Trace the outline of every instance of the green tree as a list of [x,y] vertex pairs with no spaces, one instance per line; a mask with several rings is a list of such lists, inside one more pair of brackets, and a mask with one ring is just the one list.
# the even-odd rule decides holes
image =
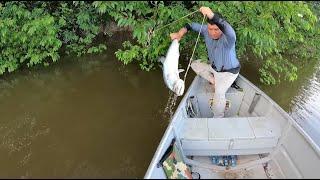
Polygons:
[[[178,30],[187,22],[193,21],[200,22],[202,17],[200,13],[188,17],[172,25],[157,31],[157,29],[182,17],[196,10],[201,6],[207,6],[216,11],[222,13],[227,20],[235,29],[237,36],[237,42],[236,47],[238,55],[243,60],[248,53],[253,54],[260,65],[260,79],[263,83],[270,84],[277,84],[281,79],[292,81],[297,80],[297,70],[296,63],[319,57],[319,52],[315,50],[319,47],[319,30],[316,17],[306,2],[239,2],[235,1],[231,2],[194,2],[193,6],[188,7],[182,2],[170,2],[169,6],[162,2],[102,2],[96,1],[92,4],[101,14],[105,13],[111,16],[117,22],[120,27],[130,26],[135,42],[124,42],[123,49],[116,51],[116,56],[125,64],[136,61],[139,63],[142,69],[147,70],[153,69],[157,63],[158,56],[164,55],[170,43],[169,34]],[[181,42],[182,49],[191,53],[190,49],[194,46],[197,33],[189,33]],[[206,58],[206,49],[202,42],[197,49],[195,58]]]
[[94,45],[93,41],[100,32],[100,25],[102,17],[95,10],[91,3],[83,2],[56,2],[20,1],[12,1],[4,4],[0,3],[0,74],[7,72],[12,72],[22,66],[26,65],[30,67],[37,64],[49,65],[51,61],[56,61],[60,58],[59,53],[60,48],[64,46],[67,53],[74,53],[80,56],[89,53],[98,53],[107,48],[102,44]]
[[25,64],[29,67],[41,63],[47,66],[48,62],[48,56],[52,61],[56,61],[59,57],[58,51],[62,44],[58,37],[58,30],[55,26],[54,21],[54,17],[47,13],[41,8],[35,8],[31,11],[27,10],[23,4],[17,4],[10,2],[4,7],[0,7],[0,47],[1,51],[0,56],[0,75],[7,71],[11,72],[17,69],[20,64]]
[[[75,54],[79,56],[89,53],[98,53],[105,49],[106,45],[93,43],[101,31],[101,25],[109,21],[115,21],[119,27],[131,29],[133,41],[123,42],[123,48],[116,52],[117,58],[125,64],[135,62],[139,64],[142,69],[148,71],[157,67],[159,57],[165,55],[171,41],[168,34],[177,31],[188,22],[201,22],[203,17],[200,11],[187,17],[184,16],[197,10],[202,6],[206,6],[223,14],[225,18],[235,29],[237,36],[236,50],[239,58],[245,62],[247,55],[253,55],[257,58],[246,60],[253,61],[258,61],[261,81],[267,84],[275,84],[282,80],[293,81],[297,79],[298,64],[307,63],[311,59],[319,58],[320,30],[318,20],[314,13],[319,11],[319,3],[315,2],[239,2],[235,1],[229,2],[212,2],[196,1],[192,2],[172,1],[151,1],[137,2],[113,1],[109,2],[101,1],[88,2],[82,1],[43,1],[14,1],[10,2],[0,3],[0,74],[11,72],[24,65],[31,66],[38,64],[48,65],[52,62],[59,59],[59,50],[64,47],[65,52]],[[183,55],[190,56],[198,33],[188,33],[180,42]],[[193,59],[207,59],[207,53],[202,38],[199,43]]]
[[100,32],[100,28],[101,18],[91,4],[83,1],[75,2],[60,2],[55,9],[52,10],[52,14],[57,18],[57,26],[59,30],[59,37],[67,47],[66,51],[69,55],[69,53],[75,53],[79,56],[88,53],[97,53],[102,51],[106,49],[106,45],[100,44],[97,46],[93,46],[93,42],[95,38]]

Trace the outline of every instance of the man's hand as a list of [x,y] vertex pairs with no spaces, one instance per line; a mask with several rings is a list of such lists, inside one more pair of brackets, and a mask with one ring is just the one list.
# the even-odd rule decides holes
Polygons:
[[210,8],[209,7],[205,7],[203,5],[200,9],[200,12],[204,15],[206,15],[209,19],[213,18],[214,14]]
[[172,33],[170,35],[171,40],[177,39],[179,42],[180,40],[184,35],[187,31],[187,29],[186,28],[182,28],[178,31],[180,32]]
[[177,39],[179,41],[181,38],[178,32],[176,33],[171,33],[170,36],[171,40]]

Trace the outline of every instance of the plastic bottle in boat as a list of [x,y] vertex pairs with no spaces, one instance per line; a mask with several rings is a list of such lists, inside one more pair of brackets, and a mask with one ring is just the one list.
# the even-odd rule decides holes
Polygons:
[[231,155],[230,158],[230,163],[232,167],[235,167],[237,164],[237,156],[235,155]]
[[212,162],[213,164],[217,164],[218,162],[218,157],[217,156],[213,156],[212,158]]
[[223,158],[224,166],[228,166],[229,164],[229,158],[228,157],[230,156],[224,156]]
[[218,156],[217,159],[217,165],[222,166],[224,165],[223,156]]

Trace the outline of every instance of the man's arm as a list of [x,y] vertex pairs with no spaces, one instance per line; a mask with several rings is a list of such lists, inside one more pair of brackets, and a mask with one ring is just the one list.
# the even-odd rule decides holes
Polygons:
[[172,40],[174,39],[178,39],[178,42],[188,31],[192,30],[198,32],[200,31],[200,28],[202,36],[205,30],[204,26],[201,30],[201,25],[202,24],[196,23],[190,23],[192,24],[187,24],[177,32],[175,33],[171,33],[170,36]]
[[218,16],[214,15],[212,19],[211,19],[219,28],[224,34],[226,37],[227,41],[227,45],[230,47],[234,45],[236,41],[236,35],[234,30],[230,24],[226,21]]
[[202,29],[201,26],[201,24],[197,23],[193,23],[189,24],[186,24],[185,27],[188,31],[191,30],[198,32],[200,31],[201,28],[201,30],[201,32],[200,32],[203,36],[203,34],[205,30],[204,26],[202,26]]
[[201,6],[200,11],[202,14],[207,16],[209,20],[210,20],[215,23],[224,34],[226,36],[227,40],[228,47],[229,46],[231,46],[235,44],[236,39],[236,35],[234,30],[231,26],[230,24],[220,17],[219,16],[218,14],[214,14],[210,8],[206,7],[202,7]]

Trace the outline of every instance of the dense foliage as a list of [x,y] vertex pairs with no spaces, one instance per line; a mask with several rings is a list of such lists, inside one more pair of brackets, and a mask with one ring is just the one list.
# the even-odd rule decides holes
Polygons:
[[26,62],[29,67],[35,64],[42,63],[47,64],[46,58],[50,57],[53,61],[57,60],[59,56],[57,52],[61,45],[61,43],[57,37],[58,33],[58,29],[55,27],[54,18],[43,10],[43,8],[35,8],[31,11],[24,8],[23,5],[17,5],[13,3],[7,3],[10,8],[6,7],[1,9],[0,32],[1,36],[0,41],[0,47],[1,51],[0,56],[0,74],[3,74],[6,70],[11,72],[18,68],[19,64]]
[[26,65],[29,67],[38,64],[49,65],[50,60],[57,61],[59,58],[59,50],[64,44],[67,53],[74,53],[79,56],[86,53],[96,53],[106,48],[105,45],[92,46],[93,40],[99,32],[100,18],[91,4],[80,2],[6,2],[3,6],[0,2],[0,52],[0,75],[7,71],[11,72],[15,70],[20,66]]
[[[154,2],[151,10],[147,2],[132,2],[128,3],[108,2],[94,2],[100,13],[108,13],[117,21],[119,26],[130,26],[133,30],[133,38],[137,40],[137,44],[132,44],[126,41],[123,45],[123,49],[116,52],[117,57],[126,64],[133,61],[138,61],[142,69],[149,70],[154,67],[160,55],[164,55],[170,42],[169,33],[178,31],[186,22],[201,22],[202,17],[200,13],[182,20],[158,31],[159,28],[184,16],[202,6],[208,6],[214,11],[222,13],[227,21],[234,27],[237,35],[237,42],[236,46],[238,55],[242,60],[249,53],[257,57],[253,60],[259,61],[260,67],[260,80],[267,84],[275,84],[282,79],[292,81],[297,79],[297,71],[296,62],[307,61],[313,58],[319,58],[319,30],[317,22],[317,18],[310,9],[309,5],[303,2],[195,2],[191,7],[181,2],[172,2],[168,7],[162,2]],[[195,45],[196,33],[189,33],[181,42],[181,47],[191,54],[191,48]],[[206,49],[202,42],[197,49],[196,58],[206,59]],[[149,31],[153,35],[150,41],[148,38]]]
[[[69,53],[74,53],[79,56],[88,53],[97,53],[106,48],[103,44],[95,46],[93,42],[100,31],[100,25],[104,24],[109,21],[115,21],[119,27],[125,27],[132,30],[133,41],[123,41],[123,48],[116,52],[117,58],[125,64],[135,62],[139,64],[141,69],[149,71],[157,67],[159,57],[165,54],[170,43],[169,34],[177,31],[188,22],[201,22],[203,15],[199,12],[185,18],[179,19],[197,10],[202,6],[208,6],[214,11],[220,12],[236,31],[237,37],[236,47],[238,56],[243,62],[249,53],[257,58],[246,60],[251,61],[257,61],[260,67],[260,80],[267,84],[276,84],[282,79],[292,81],[297,79],[298,63],[307,63],[311,59],[319,58],[319,46],[320,36],[318,19],[312,11],[316,12],[319,4],[311,2],[240,2],[209,2],[199,1],[179,2],[145,1],[119,2],[113,1],[75,2],[47,1],[45,2],[9,2],[0,4],[0,47],[1,51],[0,58],[0,74],[12,71],[25,64],[29,66],[41,63],[48,66],[50,60],[55,61],[59,58],[58,50],[62,47]],[[187,62],[195,43],[197,33],[190,32],[182,39],[180,45],[182,51]],[[202,39],[198,45],[194,59],[207,59],[207,52]],[[171,22],[171,26],[165,26]]]

